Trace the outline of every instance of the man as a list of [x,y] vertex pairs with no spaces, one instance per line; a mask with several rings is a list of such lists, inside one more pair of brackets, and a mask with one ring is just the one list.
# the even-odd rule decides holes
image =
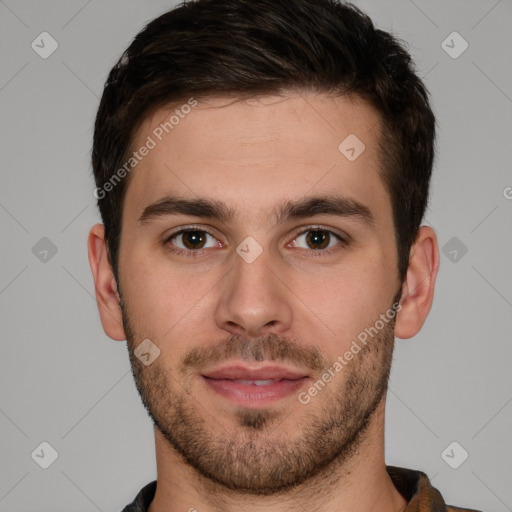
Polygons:
[[154,20],[137,36],[108,77],[96,120],[93,153],[96,195],[104,224],[93,226],[89,238],[89,255],[102,324],[109,337],[127,342],[134,377],[143,402],[155,426],[157,480],[145,486],[124,512],[207,511],[439,511],[462,510],[448,505],[422,472],[384,465],[384,410],[395,336],[409,339],[420,330],[431,307],[439,261],[435,231],[421,223],[426,206],[434,154],[435,121],[424,85],[414,73],[409,55],[392,35],[374,28],[370,19],[353,6],[329,0],[200,0],[186,3]]

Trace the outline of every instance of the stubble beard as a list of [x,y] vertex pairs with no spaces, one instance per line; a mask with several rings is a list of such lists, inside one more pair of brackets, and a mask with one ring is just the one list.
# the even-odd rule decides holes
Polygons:
[[[333,466],[343,465],[357,452],[378,406],[385,399],[391,365],[394,342],[394,318],[375,335],[310,403],[301,406],[298,418],[295,407],[293,416],[273,408],[257,409],[237,408],[232,426],[228,431],[215,417],[208,415],[205,409],[191,393],[180,372],[166,369],[158,358],[146,368],[134,355],[134,348],[142,339],[131,324],[125,305],[122,300],[123,319],[132,371],[142,402],[155,426],[173,449],[201,476],[222,487],[240,493],[264,496],[286,492]],[[309,359],[310,365],[318,370],[318,377],[333,364],[323,359],[316,349],[300,349],[288,340],[274,334],[249,341],[235,335],[206,355],[196,349],[182,360],[191,363],[226,360],[230,355],[253,361],[281,361],[285,362]],[[297,418],[294,427],[295,436],[283,435],[283,430],[292,417]]]

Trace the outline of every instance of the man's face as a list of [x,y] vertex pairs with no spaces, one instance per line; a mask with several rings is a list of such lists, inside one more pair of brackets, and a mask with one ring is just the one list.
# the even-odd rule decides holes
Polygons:
[[[221,98],[202,101],[159,142],[153,132],[175,110],[160,110],[146,119],[137,133],[134,149],[146,144],[149,135],[157,142],[132,173],[125,198],[119,258],[119,270],[124,324],[134,376],[145,406],[165,439],[202,475],[225,486],[258,494],[267,494],[307,479],[335,460],[346,460],[363,440],[377,405],[383,403],[393,348],[393,321],[377,322],[390,309],[400,288],[391,204],[378,170],[377,144],[380,126],[377,114],[364,102],[321,95],[291,95],[232,102]],[[147,367],[133,355],[134,349],[146,338],[159,348],[161,354]],[[162,201],[176,199],[222,203],[225,217],[207,209],[175,208],[176,203]],[[343,357],[360,334],[373,327],[372,334],[350,361]],[[331,378],[315,391],[308,391],[331,368]],[[332,370],[340,356],[345,362],[341,370]],[[365,146],[364,152],[354,141],[354,134]]]

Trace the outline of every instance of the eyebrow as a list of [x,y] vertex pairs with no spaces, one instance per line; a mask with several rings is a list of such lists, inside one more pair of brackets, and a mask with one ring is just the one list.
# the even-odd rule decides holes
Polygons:
[[[273,212],[276,224],[291,220],[302,219],[322,214],[354,218],[373,228],[375,224],[375,219],[369,208],[353,198],[331,194],[326,196],[306,197],[296,201],[287,201]],[[216,220],[226,224],[230,223],[238,217],[237,212],[222,202],[205,198],[191,199],[173,196],[167,196],[145,207],[138,220],[141,225],[161,217],[175,215],[186,215]]]

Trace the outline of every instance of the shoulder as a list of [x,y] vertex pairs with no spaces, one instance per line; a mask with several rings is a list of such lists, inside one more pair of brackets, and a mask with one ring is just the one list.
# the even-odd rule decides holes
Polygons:
[[393,466],[386,466],[387,471],[396,488],[407,501],[409,505],[404,512],[483,512],[475,509],[461,508],[446,504],[439,490],[432,485],[426,474],[423,471]]
[[128,504],[121,512],[147,512],[148,509],[155,495],[157,482],[156,480],[149,483],[141,489],[135,498],[132,503]]

